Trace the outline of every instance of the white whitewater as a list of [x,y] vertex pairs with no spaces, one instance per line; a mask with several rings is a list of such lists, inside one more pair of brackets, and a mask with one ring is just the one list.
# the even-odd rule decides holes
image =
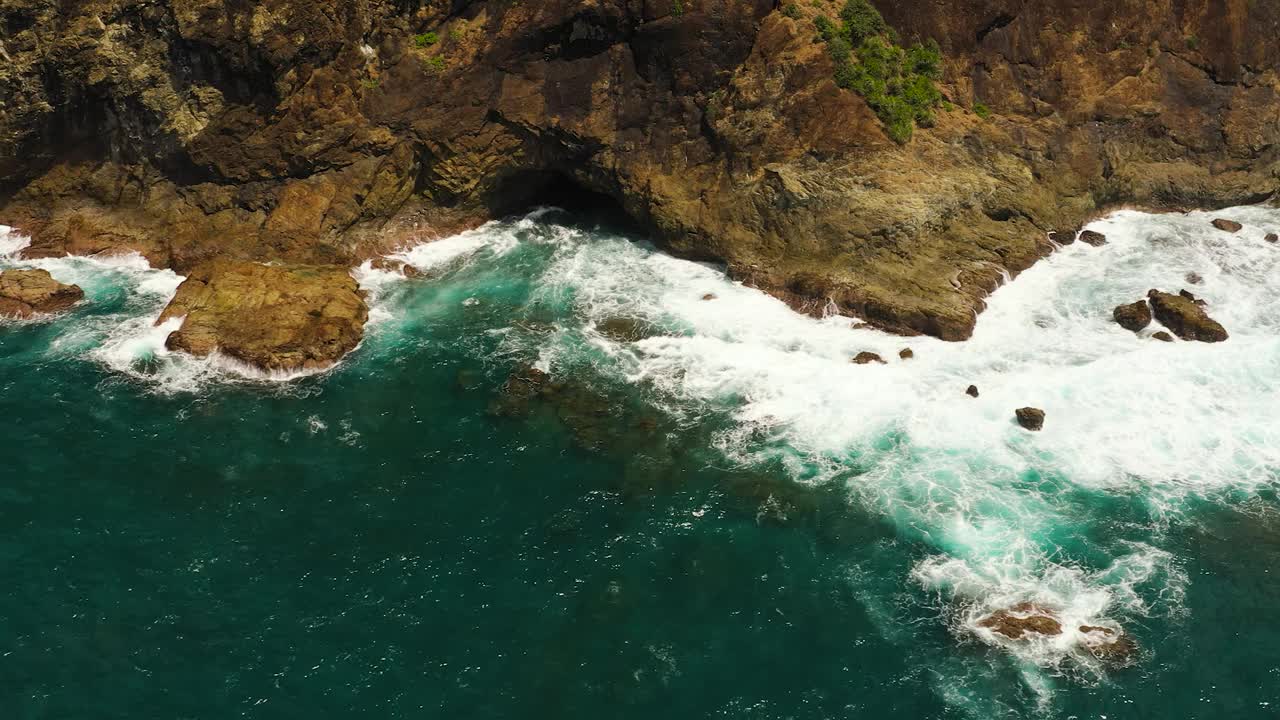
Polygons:
[[[1177,612],[1185,581],[1173,556],[1158,547],[1163,526],[1178,519],[1188,497],[1232,500],[1276,483],[1280,464],[1280,246],[1264,241],[1265,233],[1280,231],[1280,211],[1257,207],[1181,215],[1120,212],[1089,226],[1109,236],[1100,249],[1077,243],[1061,250],[994,294],[971,342],[954,344],[854,328],[849,318],[802,318],[771,297],[728,281],[719,269],[668,257],[625,239],[553,227],[532,239],[558,248],[539,280],[538,301],[571,305],[577,326],[544,336],[526,350],[543,367],[572,366],[586,345],[604,351],[611,361],[588,360],[601,371],[653,391],[656,401],[676,413],[728,410],[738,423],[718,440],[727,458],[746,465],[782,460],[799,482],[846,482],[857,499],[936,551],[911,571],[917,583],[943,600],[957,633],[1002,646],[1026,663],[1029,686],[1047,697],[1052,685],[1036,668],[1102,674],[1103,668],[1080,645],[1079,625],[1118,627],[1139,616]],[[1066,497],[1072,490],[1141,499],[1154,519],[1147,542],[1128,543],[1105,568],[1089,570],[1063,561],[1052,536],[1078,521]],[[1142,299],[1150,288],[1194,290],[1232,335],[1226,344],[1163,343],[1121,329],[1110,317],[1114,306]],[[518,231],[509,223],[495,223],[463,236],[402,253],[398,258],[426,271],[508,253]],[[1060,636],[1015,644],[975,624],[982,615],[1027,600],[1057,611],[1067,632]],[[674,332],[632,344],[614,343],[593,330],[601,321],[620,316],[647,320]],[[1047,410],[1046,431],[1033,435],[1014,424],[1012,410],[1029,404]],[[1218,215],[1240,220],[1247,228],[1238,234],[1221,233],[1209,224]],[[860,351],[877,352],[890,364],[858,366],[849,362]],[[971,383],[982,391],[976,401],[963,393]],[[913,348],[915,360],[898,360],[903,347]]]

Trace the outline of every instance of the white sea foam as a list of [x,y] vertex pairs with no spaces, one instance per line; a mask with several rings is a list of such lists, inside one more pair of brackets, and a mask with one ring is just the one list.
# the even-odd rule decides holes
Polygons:
[[[1079,624],[1115,627],[1119,621],[1175,608],[1186,581],[1170,555],[1151,545],[1115,549],[1110,569],[1090,570],[1063,562],[1053,532],[1077,522],[1067,496],[1073,491],[1143,498],[1158,528],[1181,513],[1187,496],[1226,497],[1275,485],[1280,467],[1280,332],[1280,246],[1265,242],[1264,234],[1280,230],[1280,210],[1243,208],[1214,214],[1156,215],[1124,211],[1092,225],[1111,240],[1098,249],[1077,242],[996,292],[971,341],[959,345],[851,328],[848,318],[802,318],[777,300],[730,282],[715,268],[677,260],[616,238],[569,238],[542,278],[539,301],[571,303],[579,317],[582,338],[609,351],[621,379],[653,388],[676,411],[691,407],[724,407],[739,423],[718,440],[728,457],[746,464],[782,460],[799,478],[844,480],[863,502],[938,550],[913,571],[917,582],[960,608],[956,626],[1013,652],[1033,666],[1054,666],[1066,660],[1097,665],[1080,649]],[[1149,288],[1193,290],[1233,335],[1226,344],[1162,343],[1120,329],[1110,318],[1114,306],[1143,298]],[[974,621],[987,612],[1026,600],[1058,612],[1069,632],[1041,642],[1013,644],[978,628]],[[676,332],[630,344],[614,343],[592,330],[600,321],[617,316],[644,319]],[[1013,423],[1014,408],[1040,406],[1049,413],[1045,432],[1031,435]],[[564,335],[549,335],[539,353],[540,366],[565,356]],[[1239,235],[1216,231],[1208,222],[1215,216],[1231,216],[1247,225]],[[889,365],[853,366],[849,358],[863,350],[888,358]],[[898,349],[910,346],[916,359],[899,362]],[[972,382],[982,393],[976,401],[963,393]],[[1187,281],[1190,271],[1202,276],[1202,285]]]

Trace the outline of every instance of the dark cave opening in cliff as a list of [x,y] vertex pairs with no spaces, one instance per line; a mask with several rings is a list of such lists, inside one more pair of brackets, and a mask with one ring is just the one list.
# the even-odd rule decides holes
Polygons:
[[543,207],[559,208],[572,216],[575,222],[611,227],[623,231],[637,231],[641,229],[640,223],[626,211],[618,199],[611,195],[588,187],[567,172],[555,170],[538,170],[517,173],[505,178],[495,191],[494,214],[500,215],[521,214]]

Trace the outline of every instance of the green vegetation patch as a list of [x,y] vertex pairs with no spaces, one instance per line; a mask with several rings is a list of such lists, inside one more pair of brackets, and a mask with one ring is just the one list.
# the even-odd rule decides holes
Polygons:
[[865,0],[848,0],[841,12],[839,24],[822,15],[814,20],[836,66],[835,79],[838,85],[861,95],[885,125],[887,134],[898,143],[905,144],[912,136],[915,126],[930,127],[934,120],[933,111],[944,99],[935,84],[941,77],[941,50],[933,39],[924,44],[916,43],[909,48],[900,47],[896,32],[888,26],[877,9]]

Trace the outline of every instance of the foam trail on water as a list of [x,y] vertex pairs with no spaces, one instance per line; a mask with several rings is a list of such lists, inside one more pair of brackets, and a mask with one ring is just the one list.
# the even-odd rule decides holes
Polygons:
[[[1162,524],[1176,520],[1189,497],[1220,498],[1224,503],[1276,485],[1280,469],[1280,429],[1273,412],[1280,402],[1280,247],[1263,239],[1280,228],[1280,210],[1245,207],[1215,214],[1162,215],[1123,211],[1091,225],[1111,238],[1104,248],[1072,244],[995,293],[970,342],[955,344],[852,328],[848,318],[803,318],[773,298],[729,282],[718,269],[667,257],[619,238],[595,237],[565,244],[550,261],[535,299],[572,305],[586,343],[607,348],[619,379],[653,389],[670,409],[721,408],[738,422],[717,441],[728,457],[747,465],[782,462],[800,480],[846,482],[860,500],[936,550],[911,573],[920,586],[949,604],[956,629],[1008,649],[1031,667],[1056,667],[1068,659],[1096,673],[1102,668],[1081,649],[1080,625],[1119,628],[1125,619],[1175,610],[1186,582],[1173,557],[1157,546]],[[1233,336],[1223,344],[1162,343],[1125,331],[1110,319],[1113,307],[1143,298],[1150,287],[1175,292],[1185,287],[1201,296]],[[1082,493],[1140,500],[1150,521],[1151,542],[1111,542],[1109,566],[1073,560],[1064,545],[1091,521],[1075,503]],[[1061,636],[1028,643],[1007,642],[975,624],[985,613],[1032,601],[1057,613],[1067,631]],[[672,333],[631,343],[614,343],[595,331],[603,321],[620,315],[664,326]],[[1031,435],[1013,423],[1014,408],[1040,406],[1049,413],[1045,432]],[[1247,225],[1233,236],[1210,227],[1214,216],[1231,216]],[[849,358],[865,350],[889,359],[889,365],[855,366]],[[542,361],[573,363],[571,347],[542,350]],[[897,361],[899,349],[912,347],[915,360]],[[963,393],[972,382],[982,393],[976,401]]]

